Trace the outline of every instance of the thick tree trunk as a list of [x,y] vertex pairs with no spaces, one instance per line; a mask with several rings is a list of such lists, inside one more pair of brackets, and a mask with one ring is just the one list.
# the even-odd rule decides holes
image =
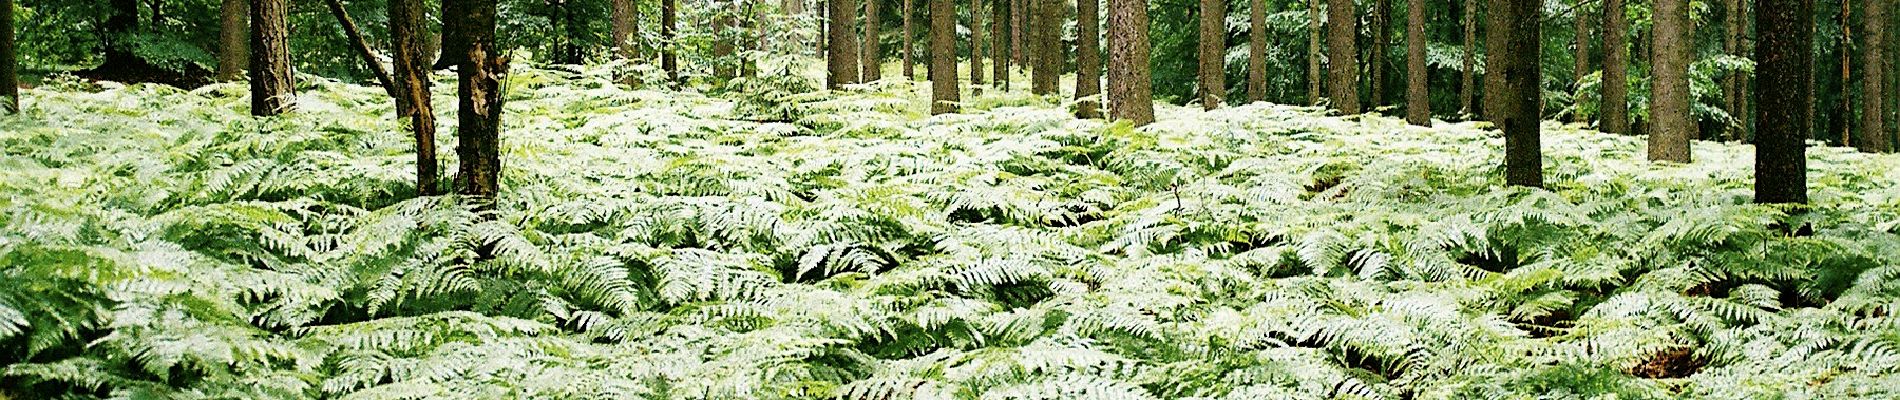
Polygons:
[[1541,85],[1542,69],[1539,59],[1541,40],[1541,2],[1514,0],[1492,0],[1491,52],[1487,57],[1487,75],[1495,75],[1496,79],[1488,79],[1487,90],[1494,89],[1487,97],[1486,115],[1501,128],[1505,137],[1506,183],[1516,186],[1539,187],[1543,186],[1540,134],[1542,99]]
[[1409,124],[1428,127],[1432,125],[1428,83],[1429,72],[1426,57],[1426,46],[1425,27],[1426,23],[1425,0],[1408,0],[1407,25],[1407,84],[1406,117]]
[[1863,19],[1865,26],[1863,36],[1865,40],[1863,55],[1862,122],[1863,138],[1860,142],[1860,150],[1866,152],[1891,152],[1884,122],[1885,104],[1885,68],[1886,14],[1889,0],[1866,0],[1863,9]]
[[1358,66],[1356,40],[1357,29],[1356,25],[1357,19],[1353,0],[1329,0],[1328,13],[1328,47],[1330,99],[1333,108],[1347,114],[1359,114],[1361,110],[1358,94]]
[[953,0],[930,0],[930,61],[929,72],[932,83],[932,102],[931,111],[933,115],[958,112],[960,99],[955,46],[956,15]]
[[[610,43],[616,57],[629,62],[639,59],[638,34],[638,7],[634,0],[610,0]],[[619,78],[623,84],[633,85],[637,83],[638,78],[631,74]]]
[[1623,0],[1604,0],[1604,44],[1605,48],[1602,81],[1602,96],[1599,129],[1604,132],[1619,134],[1631,134],[1627,106],[1629,51],[1627,16]]
[[380,85],[394,98],[399,97],[396,91],[389,72],[384,67],[366,39],[361,33],[354,21],[349,15],[340,0],[326,0],[326,5],[345,33],[345,36],[353,49],[363,61],[366,69],[375,77]]
[[862,40],[863,44],[860,48],[860,67],[862,71],[860,82],[874,82],[882,79],[881,62],[882,51],[881,42],[881,0],[864,0],[865,18]]
[[243,79],[249,60],[248,27],[249,0],[223,0],[221,6],[221,15],[219,55],[219,62],[215,73],[217,81],[232,81]]
[[13,24],[13,0],[0,0],[0,114],[14,113],[20,111],[19,94],[19,82],[17,73],[18,65],[15,36]]
[[857,0],[830,0],[828,15],[829,24],[828,33],[829,42],[827,57],[829,74],[826,87],[833,89],[839,89],[848,84],[860,83],[860,64],[855,23],[857,8]]
[[984,75],[987,71],[984,67],[984,52],[983,48],[985,27],[982,20],[983,13],[981,6],[985,0],[970,0],[969,12],[970,18],[969,30],[972,38],[969,44],[970,54],[969,62],[970,78],[974,90],[980,90],[979,85],[983,85],[986,81]]
[[499,193],[499,177],[501,165],[499,157],[499,133],[503,111],[503,100],[500,83],[506,72],[508,60],[498,52],[496,37],[497,0],[446,0],[466,3],[460,8],[467,14],[446,17],[462,19],[455,34],[466,44],[466,58],[457,68],[459,80],[458,141],[457,151],[459,168],[456,179],[459,194],[473,197],[491,208],[494,197]]
[[1111,119],[1130,121],[1134,126],[1145,126],[1155,121],[1150,65],[1151,47],[1148,35],[1149,19],[1146,0],[1109,0],[1108,29],[1108,103]]
[[1323,29],[1321,9],[1320,5],[1322,0],[1308,0],[1308,14],[1311,26],[1308,45],[1307,98],[1310,105],[1319,106],[1322,102],[1321,92],[1323,79],[1322,74],[1322,45]]
[[[1460,113],[1469,118],[1474,117],[1479,113],[1476,108],[1475,97],[1477,92],[1476,55],[1478,50],[1477,41],[1477,19],[1479,0],[1464,0],[1463,39],[1463,49],[1460,94],[1461,108]],[[1622,1],[1620,0],[1606,0],[1610,1]]]
[[913,5],[914,0],[903,0],[902,11],[902,28],[903,32],[902,41],[902,61],[905,80],[916,80],[914,35],[913,18],[915,9]]
[[662,70],[666,72],[668,82],[676,84],[681,80],[677,57],[677,46],[674,42],[677,30],[677,0],[661,0],[661,40],[663,48],[661,58]]
[[418,196],[438,195],[438,163],[435,151],[435,118],[431,101],[429,59],[432,55],[424,51],[424,33],[427,29],[423,0],[391,0],[387,8],[394,68],[394,91],[399,121],[407,124],[415,139],[418,183]]
[[1687,0],[1657,0],[1654,16],[1653,83],[1650,116],[1653,122],[1648,143],[1648,158],[1652,161],[1668,161],[1686,163],[1691,161],[1690,141],[1696,136],[1696,126],[1690,113],[1691,97],[1688,74],[1691,49],[1690,34],[1692,30]]
[[1264,0],[1252,0],[1250,6],[1249,43],[1249,57],[1247,86],[1248,98],[1249,102],[1258,102],[1266,100],[1268,88],[1266,81],[1266,55],[1267,49],[1266,32],[1266,4]]
[[252,116],[276,116],[292,108],[294,99],[294,81],[289,60],[287,14],[287,0],[251,0],[251,74]]
[[1756,70],[1760,77],[1758,120],[1760,124],[1756,137],[1755,198],[1756,203],[1807,203],[1805,144],[1811,133],[1810,118],[1813,64],[1812,48],[1814,19],[1814,0],[1756,0],[1756,28],[1760,41],[1755,54]]
[[1007,0],[985,0],[991,2],[989,6],[991,10],[990,29],[990,41],[989,45],[992,68],[992,79],[1003,90],[1008,90],[1012,79],[1009,73],[1010,57],[1008,50]]
[[439,55],[432,68],[436,70],[445,70],[464,63],[463,57],[467,55],[467,44],[464,38],[459,37],[451,32],[459,32],[464,21],[455,16],[467,15],[464,2],[460,0],[440,0],[441,42],[439,49]]
[[[1575,29],[1573,67],[1573,76],[1576,85],[1572,87],[1574,95],[1582,96],[1582,83],[1585,76],[1589,74],[1590,68],[1590,26],[1583,10],[1587,3],[1595,0],[1577,0],[1571,13],[1575,23]],[[1572,112],[1571,122],[1588,122],[1584,114],[1580,112]]]
[[1101,92],[1101,63],[1099,2],[1095,0],[1080,0],[1077,4],[1078,21],[1077,34],[1077,76],[1075,94],[1078,101],[1076,114],[1078,118],[1091,119],[1101,117],[1098,97]]
[[1056,0],[1030,0],[1037,12],[1031,25],[1035,32],[1033,36],[1035,40],[1034,49],[1034,70],[1032,86],[1032,92],[1041,95],[1057,94],[1057,84],[1064,52],[1060,47],[1060,38],[1057,29],[1061,24],[1058,14]]
[[1372,107],[1376,109],[1387,104],[1386,87],[1387,50],[1390,43],[1389,14],[1389,5],[1388,0],[1376,0],[1374,7],[1372,19],[1373,26],[1373,36],[1370,48],[1366,49],[1369,58],[1368,67],[1370,71],[1367,84],[1369,88]]
[[1202,104],[1205,110],[1213,110],[1220,107],[1225,97],[1224,67],[1225,45],[1225,0],[1200,0],[1199,37],[1199,82]]

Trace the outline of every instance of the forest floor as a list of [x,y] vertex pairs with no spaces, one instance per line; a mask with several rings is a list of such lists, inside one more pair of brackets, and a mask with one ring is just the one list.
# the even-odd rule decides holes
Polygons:
[[[1544,138],[1549,190],[1503,187],[1501,139],[1483,123],[1444,123],[1427,129],[1382,116],[1332,117],[1317,109],[1261,103],[1215,110],[1160,105],[1161,122],[1144,128],[1072,118],[1061,102],[1012,91],[972,95],[963,114],[924,116],[928,84],[888,81],[843,92],[803,93],[765,84],[719,95],[617,88],[604,71],[520,69],[507,81],[502,192],[494,213],[479,212],[454,197],[413,198],[413,148],[381,90],[308,77],[290,116],[252,120],[241,84],[212,84],[198,89],[53,82],[27,91],[28,112],[0,118],[0,315],[0,390],[24,399],[61,394],[241,398],[1107,399],[1540,398],[1882,398],[1900,391],[1900,158],[1818,147],[1810,152],[1814,207],[1803,213],[1750,204],[1752,148],[1697,141],[1693,165],[1644,162],[1643,140],[1549,123]],[[454,84],[439,84],[435,103],[451,126]],[[438,148],[454,172],[454,128],[445,125]],[[1798,237],[1779,227],[1803,225],[1814,233]]]

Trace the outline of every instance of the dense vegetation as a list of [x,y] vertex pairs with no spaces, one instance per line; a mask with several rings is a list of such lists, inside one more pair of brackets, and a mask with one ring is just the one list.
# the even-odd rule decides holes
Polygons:
[[986,399],[1661,398],[1882,398],[1900,395],[1900,158],[1831,147],[1812,150],[1812,206],[1804,212],[1750,203],[1751,146],[1697,141],[1695,164],[1647,164],[1642,139],[1546,123],[1547,189],[1502,188],[1500,138],[1481,121],[1420,128],[1378,115],[1335,117],[1317,109],[1259,103],[1211,111],[1164,105],[1149,127],[1073,118],[1064,104],[1018,91],[966,93],[964,113],[925,117],[927,84],[893,80],[836,92],[807,92],[814,80],[790,76],[745,80],[714,97],[691,91],[628,90],[604,69],[516,69],[507,81],[503,187],[491,212],[455,196],[415,198],[412,150],[382,89],[303,76],[294,114],[252,120],[242,84],[215,84],[198,89],[57,80],[25,92],[34,105],[0,125],[0,397],[239,398],[982,398]]

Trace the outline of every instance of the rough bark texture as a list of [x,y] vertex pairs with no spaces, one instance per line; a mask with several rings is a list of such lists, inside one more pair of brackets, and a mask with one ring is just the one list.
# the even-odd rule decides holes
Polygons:
[[1056,94],[1061,62],[1063,58],[1063,52],[1059,45],[1060,38],[1057,30],[1061,24],[1057,12],[1057,0],[1031,0],[1036,13],[1030,27],[1034,30],[1033,59],[1034,70],[1032,80],[1032,92],[1041,95]]
[[1475,117],[1478,112],[1475,102],[1475,96],[1478,90],[1476,77],[1477,29],[1477,19],[1479,0],[1465,0],[1464,6],[1463,35],[1463,49],[1460,94],[1461,109],[1460,113],[1468,117]]
[[1225,97],[1224,66],[1225,46],[1225,0],[1200,0],[1199,37],[1198,56],[1199,60],[1199,82],[1202,106],[1207,110],[1213,110],[1220,107]]
[[1267,44],[1265,31],[1266,27],[1266,5],[1264,0],[1252,0],[1250,4],[1249,45],[1249,57],[1247,85],[1248,101],[1253,102],[1266,101],[1268,87],[1266,81],[1266,61]]
[[1813,45],[1814,0],[1755,0],[1757,13],[1755,25],[1760,41],[1755,53],[1759,81],[1757,117],[1760,125],[1756,136],[1755,201],[1759,203],[1807,203],[1805,141],[1811,134],[1810,113],[1813,86],[1809,79],[1813,71]]
[[1006,6],[1006,0],[987,0],[991,11],[990,28],[990,49],[992,65],[992,79],[1004,90],[1009,90],[1011,78],[1009,71],[1010,57],[1007,50],[1008,46],[1008,36]]
[[435,151],[435,118],[431,101],[431,86],[429,64],[432,55],[423,50],[427,28],[423,0],[391,0],[387,8],[391,39],[391,48],[394,70],[394,91],[399,122],[407,124],[415,141],[419,196],[439,195],[437,185],[439,181],[438,163]]
[[932,115],[958,112],[960,99],[955,47],[956,14],[953,0],[930,0],[930,61],[929,72],[932,83],[932,100],[931,111]]
[[860,82],[873,82],[882,79],[881,62],[882,49],[881,44],[881,0],[868,0],[863,2],[865,11],[865,21],[863,30],[860,65],[862,72]]
[[465,3],[461,8],[465,11],[455,33],[466,45],[466,55],[461,65],[457,66],[459,81],[458,140],[457,151],[459,168],[456,180],[459,194],[473,197],[488,204],[499,192],[499,177],[501,166],[499,156],[499,132],[503,110],[501,87],[501,80],[506,71],[508,60],[497,51],[496,30],[497,0],[446,0]]
[[223,0],[221,6],[220,44],[218,57],[219,61],[214,77],[219,81],[232,81],[243,79],[249,61],[248,24],[249,0]]
[[661,58],[662,68],[667,74],[668,82],[676,83],[680,81],[679,69],[677,59],[677,46],[673,43],[677,30],[677,0],[661,0],[661,40],[664,47]]
[[1075,94],[1078,101],[1076,114],[1078,118],[1101,118],[1100,105],[1097,99],[1101,92],[1101,74],[1100,21],[1099,2],[1095,0],[1080,0],[1077,4],[1078,38],[1077,47],[1077,76]]
[[389,71],[381,64],[380,58],[370,46],[367,40],[361,33],[357,25],[347,12],[340,0],[326,0],[326,5],[345,33],[345,37],[349,41],[352,48],[364,62],[365,68],[369,70],[379,83],[394,99],[397,95]]
[[1429,72],[1426,57],[1426,46],[1425,27],[1426,23],[1425,0],[1408,0],[1407,21],[1407,84],[1406,117],[1409,124],[1428,127],[1432,125],[1428,83]]
[[1370,72],[1367,82],[1371,99],[1371,104],[1374,109],[1386,105],[1387,96],[1385,90],[1387,58],[1387,51],[1390,43],[1389,16],[1389,5],[1388,0],[1376,0],[1372,16],[1373,30],[1373,35],[1370,48],[1366,49],[1369,58],[1368,67]]
[[1155,121],[1152,97],[1152,84],[1150,67],[1151,47],[1148,35],[1149,19],[1146,0],[1109,0],[1108,29],[1108,97],[1110,117],[1117,120],[1126,120],[1137,126],[1144,126]]
[[1308,0],[1308,15],[1310,23],[1310,31],[1308,47],[1307,94],[1308,104],[1318,106],[1322,101],[1321,93],[1323,80],[1322,75],[1322,45],[1323,29],[1320,2],[1324,0]]
[[251,79],[250,83],[252,116],[276,116],[292,108],[294,97],[294,78],[291,71],[289,57],[287,15],[287,0],[251,0]]
[[462,8],[466,6],[465,1],[453,0],[440,0],[440,16],[442,36],[438,56],[432,69],[443,70],[462,64],[467,53],[467,46],[466,39],[451,33],[460,31],[460,26],[464,21],[456,16],[466,15],[467,11]]
[[828,34],[829,42],[827,55],[828,71],[827,88],[838,89],[844,85],[858,83],[860,76],[860,62],[855,28],[856,0],[830,0],[827,18],[829,22]]
[[914,13],[914,0],[903,0],[902,7],[902,28],[903,32],[902,41],[902,61],[905,79],[912,80],[916,78],[914,35],[913,17]]
[[1502,129],[1505,139],[1506,180],[1508,184],[1518,186],[1541,187],[1543,183],[1540,136],[1542,93],[1540,83],[1542,72],[1538,49],[1541,43],[1541,2],[1514,0],[1492,0],[1490,11],[1492,15],[1492,53],[1487,56],[1487,75],[1496,75],[1487,84],[1487,90],[1494,89],[1487,97],[1486,114]]
[[[637,9],[637,3],[633,0],[610,0],[610,43],[616,57],[630,62],[639,59]],[[637,82],[637,77],[629,74],[620,78],[623,84],[633,84]]]
[[1360,114],[1361,108],[1358,93],[1358,65],[1356,44],[1357,20],[1353,0],[1329,0],[1327,23],[1327,46],[1329,66],[1328,71],[1330,89],[1329,94],[1332,108],[1347,114]]
[[1885,78],[1885,68],[1886,14],[1889,0],[1866,0],[1863,9],[1864,32],[1863,71],[1863,99],[1861,129],[1863,138],[1859,143],[1859,150],[1866,152],[1891,152],[1884,122]]
[[[1589,40],[1591,36],[1589,18],[1585,18],[1584,7],[1593,0],[1577,0],[1571,11],[1571,15],[1575,24],[1575,36],[1573,46],[1574,53],[1573,60],[1573,70],[1574,84],[1571,88],[1575,94],[1581,96],[1582,84],[1584,77],[1589,74],[1590,48]],[[1572,122],[1588,122],[1581,112],[1573,112],[1570,117]]]
[[970,18],[969,29],[971,33],[969,67],[970,80],[974,86],[984,84],[986,80],[984,75],[987,71],[984,67],[984,30],[982,6],[985,0],[970,0],[969,12]]
[[1695,137],[1696,127],[1690,113],[1691,96],[1688,76],[1691,51],[1690,35],[1692,31],[1687,0],[1657,0],[1655,4],[1652,85],[1650,116],[1653,123],[1648,142],[1648,158],[1652,161],[1668,161],[1686,163],[1691,161],[1690,140]]
[[1607,133],[1624,134],[1630,133],[1630,122],[1627,111],[1627,70],[1629,63],[1629,45],[1627,16],[1623,0],[1605,0],[1604,9],[1604,64],[1602,78],[1602,99],[1600,107],[1599,126],[1600,130]]

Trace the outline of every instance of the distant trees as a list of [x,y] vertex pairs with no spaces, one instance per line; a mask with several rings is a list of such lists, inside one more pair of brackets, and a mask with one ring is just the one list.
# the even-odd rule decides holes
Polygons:
[[1486,115],[1504,132],[1506,179],[1508,185],[1538,187],[1543,185],[1540,131],[1543,98],[1541,85],[1542,67],[1539,61],[1542,23],[1541,2],[1516,0],[1492,0],[1490,10],[1491,22],[1487,47],[1494,50],[1487,54]]
[[826,56],[828,68],[827,87],[833,89],[841,89],[843,85],[859,83],[860,71],[856,34],[856,0],[830,0],[827,14],[828,30],[828,44],[826,50]]
[[250,13],[250,51],[251,55],[250,66],[251,112],[253,116],[275,116],[289,110],[294,105],[294,80],[290,65],[287,17],[287,0],[251,0]]
[[1329,0],[1327,11],[1327,48],[1329,96],[1332,108],[1348,114],[1359,114],[1361,109],[1358,94],[1358,62],[1356,41],[1357,35],[1357,17],[1353,0]]
[[1147,0],[1108,0],[1109,7],[1108,28],[1109,57],[1108,70],[1108,99],[1111,118],[1129,121],[1138,127],[1154,122],[1155,118],[1152,101],[1153,96],[1150,66],[1151,44],[1148,37],[1149,21]]
[[1756,28],[1760,43],[1755,52],[1756,69],[1759,79],[1757,118],[1760,124],[1756,137],[1755,186],[1755,201],[1759,203],[1804,203],[1808,201],[1806,176],[1805,141],[1813,134],[1810,110],[1813,104],[1812,83],[1814,56],[1810,50],[1813,44],[1814,0],[1755,0],[1757,12]]
[[1225,73],[1224,58],[1226,53],[1225,34],[1225,18],[1226,4],[1225,0],[1200,0],[1199,37],[1199,80],[1202,104],[1205,110],[1213,110],[1220,107],[1225,96],[1225,86],[1224,77]]
[[1648,158],[1652,161],[1667,161],[1687,163],[1691,161],[1690,142],[1696,135],[1696,126],[1690,116],[1691,95],[1689,74],[1692,41],[1690,36],[1692,32],[1688,0],[1656,0],[1653,16],[1653,79],[1650,106],[1650,117],[1653,122],[1649,135]]

